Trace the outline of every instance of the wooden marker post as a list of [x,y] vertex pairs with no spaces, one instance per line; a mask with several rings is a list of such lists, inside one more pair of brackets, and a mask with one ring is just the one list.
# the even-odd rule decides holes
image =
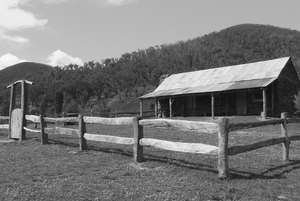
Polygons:
[[41,140],[41,144],[48,144],[48,134],[45,133],[45,129],[46,125],[45,126],[44,116],[42,115],[40,115],[40,124]]
[[84,139],[84,134],[86,131],[86,127],[85,123],[83,119],[83,115],[80,114],[78,117],[79,123],[78,121],[79,125],[79,145],[80,151],[86,150],[87,148],[87,143],[85,137]]
[[228,132],[229,134],[228,126],[228,119],[226,118],[220,118],[219,122],[218,123],[218,148],[219,146],[218,155],[218,167],[217,165],[218,171],[218,176],[221,180],[222,179],[228,178],[229,174],[228,165]]
[[134,119],[133,117],[133,125],[134,139],[133,150],[133,154],[134,162],[142,162],[143,160],[143,148],[140,144],[140,139],[144,138],[143,137],[143,126],[141,125],[139,125],[139,117],[135,117]]
[[283,161],[288,161],[289,159],[289,153],[290,141],[288,136],[287,127],[287,113],[283,112],[285,113],[281,113],[281,118],[284,120],[282,124],[281,125],[281,133],[282,137],[285,137],[286,139],[284,143],[282,143],[283,155],[282,154],[283,158]]
[[25,106],[27,106],[26,102],[27,96],[27,92],[25,82],[23,79],[21,82],[21,106],[22,112],[21,121],[23,122],[22,125],[22,129],[21,134],[19,140],[20,141],[24,140],[26,137],[26,132],[24,128],[25,126],[26,128],[26,122],[25,115],[27,107]]
[[12,111],[14,107],[15,103],[15,89],[14,85],[12,85],[10,91],[10,98],[9,113],[9,128],[8,137],[10,140],[11,136],[11,128],[12,130],[11,119]]

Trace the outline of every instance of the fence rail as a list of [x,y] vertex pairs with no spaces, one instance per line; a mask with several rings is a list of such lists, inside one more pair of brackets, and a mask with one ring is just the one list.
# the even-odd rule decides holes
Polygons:
[[183,120],[163,119],[146,119],[138,121],[140,122],[138,123],[143,126],[158,127],[171,127],[182,130],[187,131],[194,131],[206,133],[212,133],[212,134],[217,132],[218,126],[216,123],[207,122],[193,121]]
[[[135,162],[139,162],[143,161],[143,147],[148,146],[160,149],[179,152],[199,154],[216,155],[218,158],[218,176],[221,178],[227,178],[229,175],[229,170],[228,157],[234,155],[278,144],[282,144],[282,152],[283,160],[289,160],[289,147],[291,141],[300,140],[300,135],[296,135],[288,136],[287,123],[300,123],[300,119],[291,118],[287,118],[286,113],[283,112],[280,119],[272,119],[260,121],[243,123],[232,123],[226,118],[221,118],[216,122],[208,122],[168,119],[141,119],[138,117],[125,117],[111,118],[84,116],[80,115],[77,117],[64,117],[56,118],[31,115],[25,115],[25,119],[40,124],[40,129],[32,129],[24,126],[24,130],[37,133],[41,133],[41,143],[44,144],[48,143],[48,134],[55,134],[77,136],[79,140],[79,144],[80,150],[87,150],[87,141],[92,141],[112,143],[133,146],[133,157]],[[179,130],[190,131],[197,131],[197,133],[218,134],[218,146],[198,143],[176,142],[144,137],[144,127],[174,128]],[[246,129],[269,125],[277,125],[281,125],[281,136],[245,145],[234,145],[229,147],[229,132],[242,129]],[[133,127],[133,133],[132,137],[123,137],[90,133],[86,132],[86,124],[99,124],[120,126],[121,125],[128,125]],[[78,123],[78,129],[54,126],[55,127],[47,127],[46,122],[54,123],[65,122]],[[0,129],[6,127],[9,125],[0,125]]]

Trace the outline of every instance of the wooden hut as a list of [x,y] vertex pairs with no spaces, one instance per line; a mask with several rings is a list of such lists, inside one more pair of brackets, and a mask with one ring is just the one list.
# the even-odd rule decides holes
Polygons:
[[188,116],[206,116],[243,115],[261,115],[265,118],[267,116],[276,116],[283,111],[291,113],[295,112],[294,103],[294,95],[297,94],[299,87],[299,78],[290,57],[283,57],[283,58],[231,66],[174,74],[167,77],[160,84],[153,92],[143,95],[140,99],[140,113],[143,114],[143,100],[148,99],[155,99],[155,117]]

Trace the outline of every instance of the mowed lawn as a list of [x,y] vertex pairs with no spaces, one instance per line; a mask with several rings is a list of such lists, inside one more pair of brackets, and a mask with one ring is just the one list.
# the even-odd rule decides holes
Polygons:
[[[285,200],[300,200],[300,142],[292,142],[290,155],[291,161],[287,162],[282,161],[282,150],[281,145],[273,146],[230,157],[229,163],[231,175],[231,180],[218,180],[216,168],[217,162],[217,157],[195,154],[190,154],[166,151],[152,148],[144,148],[145,162],[138,164],[132,162],[132,147],[105,143],[88,142],[89,151],[78,152],[78,139],[74,137],[68,137],[56,135],[49,135],[49,145],[41,145],[39,141],[39,135],[28,133],[25,141],[20,144],[16,142],[0,145],[0,200],[26,200],[30,201],[39,200],[105,200],[181,200],[209,200],[213,201],[226,200],[253,200],[262,201]],[[185,142],[198,142],[217,145],[217,135],[211,135],[202,133],[184,132],[171,129],[145,128],[144,135],[147,137]],[[279,136],[280,132],[280,126],[267,126],[258,128],[239,131],[230,133],[229,144],[244,144]],[[121,126],[102,126],[88,125],[88,132],[128,137],[133,135],[131,127]],[[289,135],[300,134],[300,124],[289,124],[288,129]],[[1,139],[5,139],[7,135],[6,131],[1,131],[0,135]]]

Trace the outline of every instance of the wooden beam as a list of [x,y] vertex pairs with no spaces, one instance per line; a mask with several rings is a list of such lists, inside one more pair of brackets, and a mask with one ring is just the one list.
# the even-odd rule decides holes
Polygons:
[[215,123],[211,122],[191,121],[186,120],[168,119],[163,119],[159,118],[161,119],[144,119],[139,121],[139,124],[144,126],[155,127],[167,127],[165,128],[171,127],[184,131],[195,131],[198,133],[206,133],[213,134],[217,133],[218,125]]
[[140,107],[140,117],[143,117],[143,99],[140,99],[139,103]]
[[175,142],[162,140],[149,138],[142,138],[140,141],[141,145],[144,146],[150,146],[161,149],[172,151],[181,152],[198,154],[202,154],[217,155],[218,151],[218,147],[212,145],[197,143],[189,143]]
[[22,125],[21,134],[19,140],[20,141],[24,140],[26,136],[26,132],[24,128],[25,126],[26,128],[26,121],[25,116],[26,110],[25,112],[26,108],[26,89],[25,82],[23,79],[21,82],[21,105],[22,113],[21,120],[20,120],[22,123],[21,127]]
[[25,115],[25,119],[32,122],[36,123],[40,123],[40,116],[34,115]]
[[272,116],[276,115],[275,114],[275,93],[274,95],[275,91],[275,85],[274,81],[271,85],[271,108]]
[[266,119],[267,115],[267,99],[266,88],[264,88],[262,89],[263,103],[263,110],[261,114],[262,118],[262,119]]
[[43,115],[40,115],[39,120],[40,118],[40,126],[41,140],[41,144],[48,144],[48,134],[45,133],[45,128],[46,126]]
[[13,108],[15,104],[15,87],[13,84],[10,89],[10,98],[9,113],[9,126],[8,137],[10,140],[11,136],[11,126],[12,128],[11,121],[11,116]]
[[290,141],[288,136],[287,127],[287,113],[281,113],[281,117],[283,120],[282,124],[281,125],[281,136],[284,137],[285,137],[285,141],[286,142],[282,143],[283,155],[283,161],[288,161],[289,159],[289,153]]
[[162,114],[160,101],[158,98],[157,100],[158,114],[157,118],[158,117],[162,117]]
[[218,123],[218,148],[219,146],[218,153],[218,166],[217,164],[218,172],[218,176],[220,179],[224,179],[228,178],[229,174],[228,163],[228,138],[229,128],[228,130],[229,120],[226,118],[221,118]]
[[173,101],[172,97],[169,97],[169,117],[172,118],[173,116],[172,105]]
[[56,118],[48,117],[44,117],[45,122],[58,123],[58,122],[61,123],[69,122],[72,123],[77,123],[78,121],[78,117],[66,117]]
[[135,117],[124,117],[112,118],[98,117],[94,117],[84,116],[83,119],[85,123],[97,124],[112,125],[131,125],[134,118]]
[[238,130],[251,128],[263,126],[269,125],[273,125],[280,124],[284,121],[281,119],[271,119],[269,120],[260,121],[254,122],[250,122],[234,123],[230,123],[229,127],[229,131],[233,131]]
[[155,110],[155,116],[157,119],[158,115],[158,101],[156,97],[155,100],[155,106],[154,104],[155,108],[154,107]]
[[214,111],[215,107],[214,109],[215,105],[215,98],[213,92],[211,95],[211,116],[213,120],[215,117],[215,109]]
[[133,150],[133,156],[134,162],[142,162],[143,160],[143,148],[140,144],[140,139],[144,138],[143,137],[143,126],[139,124],[139,117],[135,117],[133,121],[133,135],[134,139]]
[[133,138],[123,137],[115,136],[105,135],[97,134],[85,133],[84,136],[85,140],[91,141],[104,142],[117,144],[128,145],[132,145],[134,141]]
[[86,127],[85,123],[83,119],[83,115],[80,114],[78,117],[78,122],[79,138],[79,145],[80,151],[83,151],[87,149],[87,145],[86,140],[84,136],[86,131]]
[[250,151],[255,150],[260,148],[274,145],[282,143],[286,141],[286,139],[285,137],[281,137],[279,138],[274,138],[253,143],[254,144],[241,145],[233,146],[229,148],[228,149],[228,154],[230,155],[234,155]]

